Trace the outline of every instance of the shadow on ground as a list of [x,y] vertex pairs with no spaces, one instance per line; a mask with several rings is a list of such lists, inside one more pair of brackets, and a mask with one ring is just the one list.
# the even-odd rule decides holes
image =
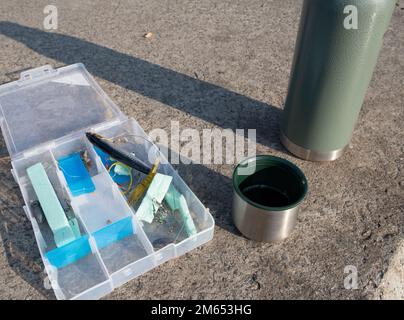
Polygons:
[[[238,128],[256,129],[257,143],[285,152],[278,139],[278,123],[281,110],[275,107],[239,94],[221,87],[157,65],[78,38],[56,33],[51,33],[9,22],[0,22],[0,34],[20,42],[43,56],[68,64],[82,62],[91,74],[182,111],[209,122],[217,126],[234,130]],[[3,162],[1,170],[2,180],[13,187],[6,193],[2,193],[8,197],[2,201],[0,233],[4,241],[8,260],[11,267],[45,296],[53,295],[43,287],[43,276],[32,271],[42,265],[29,222],[21,208],[22,202],[20,193],[8,170],[11,164]],[[180,165],[175,167],[191,188],[211,211],[218,226],[240,237],[240,234],[232,223],[231,214],[232,188],[231,179],[200,164]],[[3,157],[8,154],[4,146],[0,152]]]
[[[279,151],[286,152],[279,142],[278,122],[281,110],[275,107],[239,94],[221,87],[177,72],[146,61],[90,42],[66,35],[44,31],[10,22],[2,21],[0,25],[0,34],[4,35],[22,43],[42,55],[67,64],[82,62],[90,73],[122,87],[158,101],[209,122],[217,126],[234,130],[238,128],[257,129],[257,143],[265,145]],[[212,199],[207,204],[213,212],[230,212],[232,191],[230,179],[202,165],[179,165],[177,168],[191,187],[203,199]],[[215,217],[218,225],[230,231],[235,232],[230,217]],[[216,202],[217,194],[221,195],[221,201]],[[230,194],[230,199],[222,199]]]
[[25,45],[36,52],[46,57],[68,64],[82,62],[90,73],[122,87],[175,108],[223,128],[229,128],[233,130],[240,128],[257,129],[257,142],[280,151],[284,151],[278,140],[278,130],[277,126],[280,113],[280,109],[273,106],[239,94],[221,87],[163,67],[123,53],[74,37],[57,33],[48,32],[10,22],[2,21],[0,25],[0,33]]

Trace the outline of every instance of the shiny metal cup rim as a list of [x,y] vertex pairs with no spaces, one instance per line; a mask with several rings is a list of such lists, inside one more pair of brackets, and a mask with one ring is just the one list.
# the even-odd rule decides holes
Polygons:
[[[233,171],[232,180],[233,185],[233,189],[237,194],[240,198],[250,205],[258,209],[262,209],[269,213],[277,213],[291,209],[297,206],[303,201],[306,196],[307,192],[307,180],[304,174],[301,169],[291,162],[285,159],[278,157],[270,155],[257,155],[245,159],[240,162]],[[259,160],[260,159],[269,159],[275,162],[281,163],[287,166],[292,171],[296,174],[297,178],[301,179],[303,185],[305,186],[304,191],[298,200],[286,206],[278,207],[271,207],[262,205],[251,200],[242,193],[239,187],[236,183],[235,177],[238,169],[243,165],[255,160]]]
[[281,131],[280,135],[280,139],[285,148],[290,152],[296,156],[304,160],[319,162],[334,161],[341,157],[344,153],[347,148],[347,146],[340,149],[334,150],[327,152],[321,152],[309,149],[304,148],[296,144],[289,140],[285,134]]

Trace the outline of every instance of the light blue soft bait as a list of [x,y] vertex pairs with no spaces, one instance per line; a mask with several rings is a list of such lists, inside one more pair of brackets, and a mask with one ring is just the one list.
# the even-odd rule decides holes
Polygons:
[[27,169],[27,173],[47,221],[49,226],[53,233],[55,242],[58,247],[63,246],[75,240],[77,235],[77,229],[70,224],[63,209],[57,196],[42,164],[38,163]]
[[167,204],[172,211],[178,211],[182,220],[184,224],[184,228],[188,236],[196,235],[197,231],[189,210],[185,197],[180,193],[178,191],[173,185],[171,185],[164,199]]
[[154,178],[148,189],[144,198],[141,203],[136,213],[139,220],[144,221],[148,223],[152,223],[155,214],[159,208],[169,188],[173,177],[157,173]]

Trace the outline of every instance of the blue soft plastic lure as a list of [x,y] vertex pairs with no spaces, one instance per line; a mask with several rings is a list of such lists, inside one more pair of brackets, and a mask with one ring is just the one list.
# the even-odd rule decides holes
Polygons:
[[76,153],[62,158],[58,161],[60,169],[63,173],[71,193],[74,197],[78,196],[95,191],[95,186],[88,171],[87,170],[81,158],[80,153]]

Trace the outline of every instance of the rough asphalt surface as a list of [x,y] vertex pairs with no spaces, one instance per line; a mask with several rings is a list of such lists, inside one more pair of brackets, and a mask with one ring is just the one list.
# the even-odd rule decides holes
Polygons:
[[[398,2],[349,150],[339,161],[323,164],[300,161],[286,152],[278,140],[278,121],[285,99],[302,1],[290,0],[255,1],[228,0],[130,1],[55,1],[59,11],[58,30],[50,32],[43,29],[44,8],[48,1],[1,0],[0,8],[0,84],[17,79],[18,70],[50,64],[57,67],[78,62],[84,63],[106,92],[128,116],[136,118],[147,132],[154,128],[169,129],[172,120],[180,121],[181,128],[257,128],[258,153],[274,154],[291,160],[302,168],[309,180],[310,190],[296,229],[289,239],[277,245],[256,243],[243,238],[232,224],[231,213],[232,190],[230,177],[234,165],[178,165],[179,172],[214,216],[216,223],[214,239],[206,245],[159,267],[115,290],[107,299],[156,299],[201,298],[282,299],[291,298],[328,299],[374,299],[404,296],[404,252],[403,248],[404,200],[404,113],[404,0]],[[43,267],[30,224],[24,215],[22,197],[10,171],[10,160],[4,142],[0,141],[0,299],[54,299],[53,291],[43,288]],[[357,267],[359,279],[357,291],[344,289],[344,268],[350,265]],[[153,32],[151,39],[142,37],[147,32]]]

